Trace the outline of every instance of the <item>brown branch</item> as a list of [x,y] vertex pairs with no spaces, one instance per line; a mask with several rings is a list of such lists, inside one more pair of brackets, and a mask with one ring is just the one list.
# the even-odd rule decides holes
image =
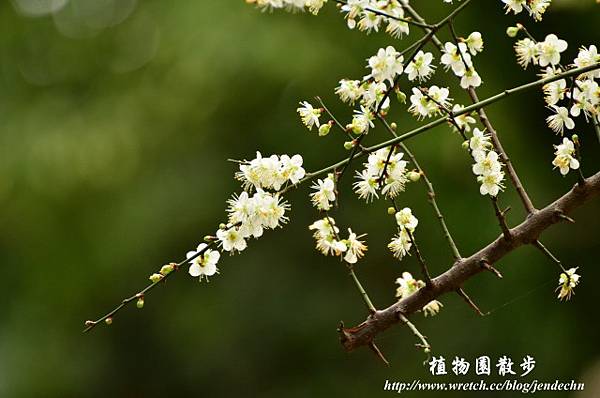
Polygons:
[[591,199],[600,196],[600,172],[586,179],[584,186],[578,184],[561,197],[544,208],[530,215],[519,225],[510,230],[512,238],[509,242],[501,236],[476,253],[467,258],[455,262],[451,268],[434,279],[430,289],[421,289],[412,295],[390,306],[371,315],[362,323],[355,327],[341,330],[341,342],[346,350],[351,351],[359,347],[370,344],[378,334],[401,321],[400,315],[407,316],[421,309],[429,302],[448,292],[454,292],[469,279],[485,269],[482,264],[494,264],[506,255],[522,245],[534,243],[542,233],[552,225],[563,221],[560,215],[569,213]]

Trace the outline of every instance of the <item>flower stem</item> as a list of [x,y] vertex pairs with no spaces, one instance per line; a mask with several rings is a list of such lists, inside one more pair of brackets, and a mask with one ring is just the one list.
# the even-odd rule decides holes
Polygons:
[[363,301],[370,313],[374,313],[377,311],[372,302],[356,275],[352,266],[348,264],[349,274],[353,281],[363,300]]

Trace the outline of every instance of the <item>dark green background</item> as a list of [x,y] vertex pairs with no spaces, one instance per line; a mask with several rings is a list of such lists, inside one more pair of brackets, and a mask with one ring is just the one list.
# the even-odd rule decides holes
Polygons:
[[[0,4],[0,249],[2,264],[0,332],[0,397],[149,396],[380,396],[384,381],[447,381],[451,377],[434,377],[420,365],[424,357],[412,344],[416,341],[406,328],[396,327],[381,335],[377,342],[393,365],[385,369],[366,348],[347,355],[339,345],[336,327],[341,319],[348,325],[363,321],[366,311],[339,261],[317,255],[307,226],[318,214],[309,206],[307,185],[289,194],[291,221],[283,230],[271,231],[239,256],[221,258],[221,275],[202,285],[181,272],[147,297],[145,309],[126,308],[111,325],[82,335],[83,320],[98,316],[147,283],[147,276],[167,261],[178,260],[224,219],[225,200],[239,187],[232,177],[236,167],[226,158],[253,158],[254,152],[303,154],[307,170],[314,170],[346,156],[339,132],[322,139],[302,127],[295,112],[298,101],[320,94],[342,120],[349,120],[351,109],[341,105],[332,91],[341,77],[363,77],[365,59],[386,44],[402,49],[423,34],[414,28],[409,38],[399,42],[382,33],[370,35],[348,30],[333,4],[327,5],[319,17],[281,12],[262,13],[240,1],[72,1],[54,16],[30,17],[16,11],[17,0]],[[586,397],[598,396],[591,383],[600,375],[597,304],[599,205],[597,201],[575,212],[576,225],[558,225],[544,234],[543,241],[569,266],[581,266],[582,281],[572,302],[558,303],[554,290],[558,277],[557,268],[532,247],[523,248],[501,260],[502,281],[485,272],[469,281],[465,288],[484,310],[497,310],[481,319],[456,296],[442,296],[443,310],[432,320],[416,313],[412,318],[433,344],[434,352],[447,358],[508,355],[517,363],[529,353],[538,363],[528,380],[587,380]],[[521,20],[540,38],[553,31],[570,43],[564,59],[573,59],[579,45],[599,44],[600,7],[592,0],[556,1],[542,24],[535,24],[526,16],[505,16],[498,1],[479,0],[463,12],[455,24],[462,35],[478,29],[485,39],[485,51],[475,59],[485,83],[478,92],[482,98],[536,78],[534,69],[523,72],[516,63],[504,28]],[[435,184],[441,207],[463,254],[470,254],[500,234],[490,203],[479,195],[469,161],[456,136],[444,125],[408,142]],[[553,143],[560,141],[543,123],[547,113],[539,90],[521,94],[490,107],[488,112],[537,207],[547,204],[574,184],[574,173],[563,179],[551,166]],[[350,178],[343,187],[341,209],[334,214],[340,224],[368,234],[369,252],[356,268],[377,307],[394,303],[395,279],[405,270],[418,274],[414,256],[398,264],[385,247],[395,229],[384,200],[367,207],[350,192]],[[433,273],[439,274],[451,264],[451,258],[421,185],[412,184],[398,202],[412,208],[420,220],[417,238]],[[591,128],[580,121],[577,130],[584,144],[584,173],[597,171],[599,145]],[[451,9],[440,0],[416,1],[414,6],[431,21],[439,20]],[[457,103],[469,103],[455,79],[439,70],[430,83],[448,85]],[[525,216],[511,187],[499,197],[502,204],[514,207],[508,219],[513,226]],[[418,123],[395,103],[390,117],[404,132]],[[370,144],[388,137],[379,128],[367,136]],[[521,395],[517,393],[488,393],[489,397]],[[454,379],[474,381],[474,375]]]

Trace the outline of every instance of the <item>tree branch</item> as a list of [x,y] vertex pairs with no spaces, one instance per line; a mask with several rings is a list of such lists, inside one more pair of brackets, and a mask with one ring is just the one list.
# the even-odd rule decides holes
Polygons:
[[448,292],[454,292],[473,276],[486,269],[481,264],[495,264],[506,255],[522,245],[534,243],[544,231],[554,224],[563,221],[561,214],[567,214],[591,199],[600,196],[600,171],[594,175],[586,179],[583,187],[578,184],[561,197],[544,208],[530,215],[519,225],[510,230],[512,238],[509,242],[501,236],[476,253],[467,258],[455,262],[449,270],[433,279],[431,289],[420,289],[412,295],[390,306],[371,315],[361,324],[353,328],[343,329],[341,333],[343,346],[348,352],[364,345],[368,345],[380,333],[401,321],[400,314],[407,316],[421,309],[429,302]]

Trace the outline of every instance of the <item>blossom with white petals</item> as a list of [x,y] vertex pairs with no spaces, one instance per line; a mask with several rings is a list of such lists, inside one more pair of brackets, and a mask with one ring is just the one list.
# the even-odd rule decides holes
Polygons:
[[260,152],[256,152],[256,158],[250,161],[245,161],[240,164],[239,169],[235,176],[238,180],[242,181],[244,189],[248,189],[252,188],[259,189],[273,189],[277,191],[287,182],[297,184],[306,174],[304,168],[302,167],[303,161],[302,157],[298,154],[291,157],[287,155],[272,155],[268,157],[263,157]]
[[335,200],[335,184],[332,173],[324,179],[318,179],[316,183],[311,187],[317,191],[310,194],[313,205],[319,210],[326,211],[330,209],[332,204]]
[[[396,291],[396,297],[400,299],[406,298],[410,296],[426,285],[422,280],[416,280],[411,274],[407,272],[403,272],[402,277],[397,279],[395,283],[399,285]],[[437,300],[432,300],[422,308],[424,316],[433,316],[437,314],[443,305]]]
[[312,128],[315,124],[318,128],[320,125],[319,117],[321,116],[322,110],[319,108],[314,108],[308,101],[303,101],[299,103],[301,106],[297,108],[297,111],[300,116],[302,122],[310,131]]
[[493,197],[497,196],[500,190],[504,189],[503,181],[504,179],[504,171],[498,171],[487,174],[481,175],[477,177],[478,181],[481,183],[480,188],[480,193],[483,195],[489,195]]
[[559,281],[559,287],[555,290],[559,290],[558,299],[563,300],[561,299],[569,300],[574,293],[573,290],[578,284],[580,280],[580,275],[576,274],[577,269],[578,268],[572,268],[560,274]]
[[355,264],[358,260],[364,256],[364,252],[367,251],[367,247],[364,242],[359,239],[366,235],[364,234],[359,236],[355,233],[349,228],[348,230],[349,236],[344,242],[347,248],[346,253],[343,260],[350,264]]
[[555,105],[559,101],[565,98],[565,95],[567,91],[567,84],[565,79],[561,79],[550,83],[548,83],[542,87],[545,95],[545,100],[548,105]]
[[[591,45],[587,48],[582,46],[579,51],[577,56],[573,62],[575,66],[579,68],[584,67],[600,62],[600,55],[595,45]],[[600,78],[600,69],[598,69],[593,71],[587,72],[582,76],[589,78]]]
[[445,65],[447,70],[451,68],[454,74],[459,77],[463,76],[466,70],[467,66],[472,67],[471,59],[471,55],[469,54],[467,45],[463,42],[459,43],[457,47],[453,42],[445,42],[444,47],[443,54],[441,58],[441,63]]
[[501,171],[502,166],[498,158],[498,154],[494,151],[489,151],[486,155],[480,158],[472,167],[473,173],[476,175],[484,175]]
[[404,229],[401,229],[396,236],[395,235],[387,246],[396,258],[401,259],[408,254],[409,256],[412,245],[408,232]]
[[568,43],[564,40],[560,39],[554,34],[550,34],[546,36],[544,41],[537,44],[538,51],[539,55],[539,64],[542,68],[548,65],[556,65],[560,63],[560,53],[565,51],[568,47]]
[[[208,282],[208,277],[215,275],[218,271],[217,264],[220,258],[220,253],[216,250],[206,249],[207,245],[206,243],[202,243],[197,247],[196,251],[189,251],[186,255],[187,259],[194,258],[189,261],[190,265],[188,272],[193,277],[199,277],[201,281],[204,277]],[[201,255],[197,255],[197,253],[204,251]]]
[[406,229],[408,232],[413,233],[418,225],[418,219],[412,214],[412,210],[407,207],[395,213],[396,222],[401,229]]
[[[471,128],[470,124],[475,124],[476,120],[468,113],[464,113],[464,114],[454,117],[454,121],[457,126],[452,125],[456,130],[456,127],[461,130],[465,132],[470,132]],[[452,112],[456,113],[464,109],[464,105],[455,104],[452,109]]]
[[466,70],[464,74],[461,78],[460,84],[462,88],[466,89],[470,87],[478,87],[481,85],[482,81],[479,74],[478,73],[473,67],[471,67]]
[[313,236],[316,241],[316,249],[324,255],[334,255],[339,256],[347,250],[347,247],[345,243],[337,239],[337,234],[339,233],[339,229],[335,225],[335,220],[331,217],[326,217],[316,221],[309,226],[309,230],[314,231]]
[[472,157],[477,161],[484,157],[487,151],[492,147],[492,143],[490,142],[490,138],[489,134],[485,134],[481,129],[475,128],[473,131],[473,135],[469,141],[469,149],[470,147]]
[[220,229],[215,233],[222,246],[223,250],[231,252],[231,253],[243,251],[248,246],[244,238],[240,232],[236,227],[225,229]]
[[480,32],[474,31],[476,32],[472,32],[465,40],[466,45],[467,44],[468,49],[472,55],[476,55],[478,52],[482,52],[484,43],[483,42],[482,36]]
[[514,48],[516,53],[517,59],[518,64],[525,69],[531,63],[536,64],[538,59],[539,52],[538,51],[538,47],[534,41],[528,38],[523,39],[519,40],[515,43]]
[[373,113],[368,109],[361,105],[359,110],[355,110],[351,124],[348,127],[356,134],[367,134],[370,128],[374,128],[374,122],[373,124],[374,117]]
[[433,60],[433,54],[429,52],[424,53],[421,49],[415,56],[413,60],[407,65],[404,71],[408,76],[408,78],[411,82],[417,78],[421,81],[427,80],[434,71],[435,66],[431,64]]
[[381,193],[389,198],[394,198],[405,189],[405,185],[408,181],[406,166],[408,161],[402,160],[404,152],[397,152],[386,147],[373,152],[369,154],[368,160],[364,165],[364,170],[360,172],[356,172],[357,181],[353,184],[354,189],[361,199],[365,199],[368,202],[378,197],[378,191],[381,187]]
[[554,114],[546,118],[546,120],[550,128],[557,133],[562,135],[565,127],[571,131],[575,126],[575,122],[569,117],[569,111],[566,107],[553,105],[549,107],[554,111]]
[[563,144],[555,145],[555,157],[552,163],[556,168],[559,168],[561,175],[567,175],[570,169],[577,170],[580,166],[579,162],[574,155],[576,152],[574,144],[568,137],[564,137],[562,143]]
[[362,89],[360,80],[353,80],[343,79],[339,81],[339,86],[335,89],[335,93],[338,95],[343,102],[352,104],[362,96],[363,89]]
[[[403,72],[403,56],[391,46],[379,49],[376,55],[372,56],[368,59],[368,66],[371,70],[371,75],[376,82],[390,81],[388,82],[393,83],[395,77]],[[373,14],[372,12],[367,14]]]

